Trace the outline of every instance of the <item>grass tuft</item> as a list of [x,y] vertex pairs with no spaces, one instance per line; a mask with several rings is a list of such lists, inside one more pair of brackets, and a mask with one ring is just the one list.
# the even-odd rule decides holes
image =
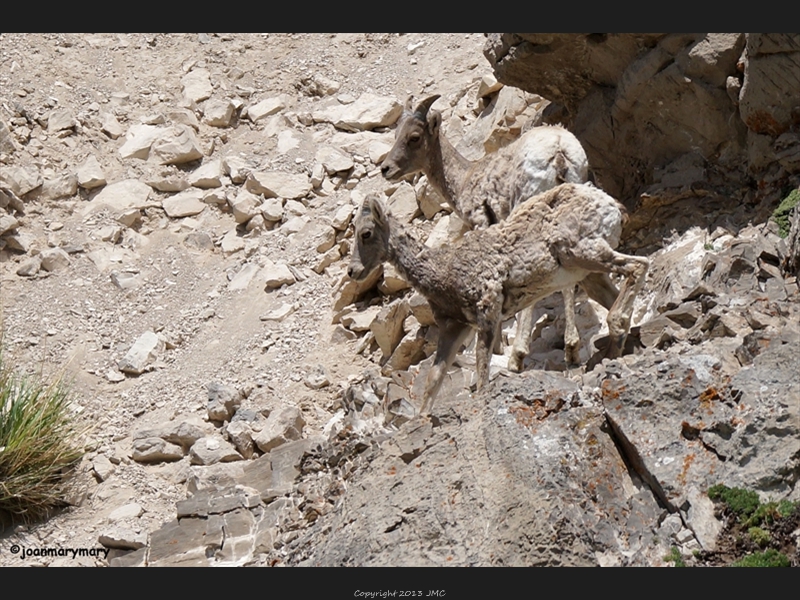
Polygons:
[[772,213],[772,218],[778,225],[780,238],[787,238],[790,230],[790,214],[800,200],[800,189],[796,189],[790,192]]
[[747,555],[738,561],[734,562],[731,566],[738,567],[790,567],[790,562],[786,555],[774,549],[768,549],[768,550]]
[[78,435],[70,408],[70,396],[68,388],[61,378],[50,384],[43,382],[39,377],[20,374],[9,366],[0,347],[0,521],[31,522],[48,516],[52,510],[66,505],[64,499],[72,470],[83,454],[78,443]]

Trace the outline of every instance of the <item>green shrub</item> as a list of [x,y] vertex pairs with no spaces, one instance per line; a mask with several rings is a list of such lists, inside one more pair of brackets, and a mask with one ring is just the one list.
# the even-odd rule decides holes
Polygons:
[[730,488],[721,484],[710,487],[708,493],[709,498],[713,500],[719,500],[723,502],[738,516],[740,520],[744,520],[755,512],[759,508],[760,502],[759,496],[755,491],[738,488]]
[[672,546],[669,553],[664,558],[665,561],[674,563],[675,567],[686,567],[685,562],[678,548],[674,546]]
[[60,378],[51,384],[45,384],[39,377],[22,375],[5,363],[3,354],[0,348],[0,518],[0,525],[6,520],[29,522],[46,516],[54,509],[65,505],[64,498],[70,472],[82,455],[77,443],[78,434],[69,407],[70,395],[67,387]]
[[792,211],[800,200],[800,189],[796,189],[790,192],[773,212],[772,215],[773,220],[778,224],[780,237],[785,238],[788,236],[790,228],[790,222],[789,218]]
[[759,527],[750,527],[748,530],[748,534],[751,540],[758,546],[762,548],[766,547],[771,540],[771,536],[769,532]]
[[773,549],[769,549],[763,552],[759,552],[748,555],[738,561],[734,562],[731,566],[740,567],[790,567],[790,560],[784,554]]

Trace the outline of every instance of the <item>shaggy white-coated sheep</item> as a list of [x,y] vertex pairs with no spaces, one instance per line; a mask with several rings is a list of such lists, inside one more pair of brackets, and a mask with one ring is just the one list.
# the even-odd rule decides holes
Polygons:
[[505,221],[488,229],[468,232],[461,240],[442,248],[428,248],[412,236],[388,212],[383,202],[374,194],[366,198],[355,219],[355,243],[348,273],[354,279],[363,280],[384,261],[392,263],[429,302],[439,330],[436,354],[426,382],[421,413],[429,412],[448,368],[473,328],[477,330],[476,360],[479,390],[488,383],[490,357],[495,337],[502,321],[554,292],[573,287],[592,273],[623,275],[622,287],[607,316],[610,340],[606,355],[612,358],[621,355],[629,329],[634,299],[642,286],[649,263],[647,258],[616,253],[624,218],[624,209],[617,201],[589,184],[563,184],[523,202]]
[[[585,183],[588,178],[588,162],[585,151],[575,136],[562,127],[554,126],[535,127],[507,146],[476,161],[471,161],[462,156],[441,132],[441,114],[430,106],[440,97],[436,95],[423,100],[412,112],[410,99],[397,125],[394,145],[382,163],[381,172],[390,181],[418,172],[424,172],[432,186],[441,193],[459,217],[473,229],[484,229],[507,218],[517,206],[529,198],[563,183]],[[508,365],[511,370],[521,371],[530,347],[531,332],[533,327],[533,307],[529,306],[518,317],[518,328]],[[574,302],[574,287],[563,288],[566,321],[565,338],[565,358],[568,365],[579,363],[580,338],[575,325]],[[581,283],[588,295],[608,309],[617,298],[617,290],[606,274],[593,274]]]

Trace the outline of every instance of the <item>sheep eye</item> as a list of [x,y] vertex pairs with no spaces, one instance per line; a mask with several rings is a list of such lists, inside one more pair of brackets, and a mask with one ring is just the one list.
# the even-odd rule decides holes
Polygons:
[[364,241],[368,240],[371,236],[371,231],[363,231],[361,235],[361,239]]
[[418,134],[414,134],[410,136],[410,142],[415,144],[420,142],[421,136]]

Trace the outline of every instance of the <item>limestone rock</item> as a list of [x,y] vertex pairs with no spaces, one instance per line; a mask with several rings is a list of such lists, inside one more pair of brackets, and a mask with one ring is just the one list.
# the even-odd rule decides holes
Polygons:
[[78,182],[76,176],[71,173],[63,173],[63,174],[47,178],[43,181],[40,198],[47,200],[54,200],[74,196],[77,192]]
[[19,225],[19,221],[11,215],[7,214],[0,214],[0,235],[12,230],[16,229]]
[[346,327],[352,331],[359,332],[364,332],[370,330],[372,322],[375,320],[382,309],[378,306],[372,306],[360,311],[353,312],[342,316],[341,323]]
[[236,222],[237,224],[246,223],[258,212],[261,201],[260,197],[244,189],[239,191],[236,197],[229,202]]
[[144,372],[151,361],[155,358],[156,354],[164,349],[164,343],[156,334],[151,331],[147,331],[139,337],[127,353],[120,361],[118,365],[120,371],[131,374],[138,375]]
[[267,198],[258,208],[258,209],[266,221],[277,222],[282,220],[284,216],[283,201],[279,198]]
[[34,167],[29,167],[18,165],[0,168],[0,176],[7,181],[13,192],[22,197],[43,184],[43,179],[38,170]]
[[105,455],[97,455],[92,461],[92,468],[98,480],[102,482],[108,479],[113,473],[115,469],[114,465],[111,462]]
[[126,135],[126,140],[123,145],[118,149],[122,159],[135,158],[146,160],[149,156],[152,144],[165,132],[164,128],[143,124],[131,126]]
[[70,262],[69,256],[62,248],[51,248],[41,252],[41,268],[49,272],[63,269],[67,267]]
[[393,265],[388,264],[384,266],[384,275],[378,287],[382,294],[391,295],[410,288],[411,284],[401,275]]
[[181,192],[189,188],[190,184],[181,174],[168,171],[163,171],[153,175],[146,180],[146,184],[155,189],[162,192],[171,193]]
[[124,132],[120,124],[113,113],[107,113],[102,116],[102,121],[101,130],[105,133],[112,139],[116,139],[122,136]]
[[69,109],[57,109],[50,112],[48,119],[48,133],[55,133],[74,128],[78,123]]
[[393,98],[379,96],[369,93],[363,93],[354,103],[343,106],[335,106],[314,112],[312,116],[315,122],[331,122],[337,128],[346,131],[360,131],[389,126],[395,123],[402,113],[402,106]]
[[84,214],[87,214],[93,210],[106,206],[110,208],[117,214],[122,213],[131,209],[142,209],[148,206],[148,200],[152,189],[146,184],[134,179],[127,179],[107,186],[93,198],[88,207],[84,210]]
[[339,231],[343,231],[347,229],[355,211],[355,207],[350,204],[344,204],[338,208],[331,222],[332,226]]
[[421,212],[418,205],[414,188],[406,182],[402,182],[388,200],[389,208],[393,216],[403,223],[409,223]]
[[244,249],[245,245],[244,241],[235,228],[233,228],[226,233],[221,240],[220,247],[225,254],[230,254]]
[[202,165],[192,172],[189,178],[189,182],[192,186],[203,189],[217,188],[222,185],[221,179],[222,175],[222,163],[220,159],[216,159]]
[[305,197],[311,190],[311,185],[306,175],[301,173],[291,173],[280,171],[270,171],[268,172],[252,172],[248,177],[245,183],[246,189],[255,194],[262,194],[267,198],[277,197],[294,199]]
[[216,434],[198,439],[192,446],[189,453],[191,464],[204,465],[208,465],[223,462],[230,462],[242,460],[242,456],[237,452],[234,446]]
[[41,267],[41,256],[37,255],[24,260],[16,271],[17,275],[25,277],[31,277],[37,274]]
[[141,505],[137,503],[129,503],[116,509],[110,513],[108,518],[111,522],[127,519],[137,518],[142,515],[144,511]]
[[209,71],[203,68],[197,68],[184,75],[181,80],[184,97],[192,102],[197,103],[209,98],[213,91]]
[[249,160],[241,156],[231,155],[223,158],[222,163],[224,172],[230,176],[232,182],[238,184],[244,183],[247,178],[254,169],[254,165],[251,164]]
[[404,335],[403,323],[410,310],[408,302],[403,299],[398,299],[388,305],[382,309],[375,319],[370,325],[370,329],[375,336],[375,340],[378,344],[385,357],[390,357]]
[[202,193],[198,190],[186,190],[163,200],[162,205],[167,216],[174,218],[179,218],[196,215],[200,213],[206,208],[206,204],[202,200]]
[[333,175],[338,172],[348,171],[354,167],[354,162],[352,157],[335,148],[324,146],[317,151],[315,158],[318,162],[322,164],[328,174]]
[[286,104],[282,97],[275,97],[271,98],[268,98],[246,108],[248,119],[254,123],[266,117],[274,114],[285,108]]
[[208,403],[207,407],[209,419],[213,421],[220,421],[231,420],[241,404],[242,400],[242,394],[234,387],[217,382],[213,382],[207,385]]
[[147,534],[144,532],[137,533],[125,528],[111,526],[113,527],[104,528],[98,538],[98,542],[106,548],[125,550],[136,550],[143,548],[147,545]]
[[500,90],[503,86],[503,84],[498,82],[496,78],[491,74],[487,74],[482,77],[478,91],[478,97],[481,98]]
[[227,436],[239,454],[247,460],[253,457],[255,446],[252,438],[253,432],[249,424],[244,421],[239,420],[235,420],[228,424],[226,431]]
[[169,443],[161,438],[142,438],[134,441],[132,459],[142,463],[167,462],[180,460],[184,455],[182,448],[177,445]]
[[204,112],[203,121],[208,124],[215,127],[229,127],[234,113],[234,108],[233,104],[229,99],[224,100],[215,100],[207,102],[204,108]]
[[263,267],[260,278],[264,280],[267,290],[280,288],[281,286],[294,284],[297,281],[291,271],[286,264],[282,263],[275,264],[268,260],[268,264]]
[[17,148],[17,144],[7,125],[2,118],[0,121],[0,153],[4,153],[11,154],[15,152]]
[[80,187],[89,190],[106,185],[106,181],[104,173],[98,161],[94,155],[89,155],[82,165],[78,167],[77,174],[77,180]]
[[254,437],[254,441],[261,451],[268,452],[281,445],[293,440],[300,439],[305,422],[299,409],[291,406],[287,406],[272,412],[267,419],[262,429]]
[[161,164],[182,164],[202,158],[203,154],[200,144],[191,128],[184,125],[178,125],[170,128],[159,136],[152,146],[151,151],[158,159]]

